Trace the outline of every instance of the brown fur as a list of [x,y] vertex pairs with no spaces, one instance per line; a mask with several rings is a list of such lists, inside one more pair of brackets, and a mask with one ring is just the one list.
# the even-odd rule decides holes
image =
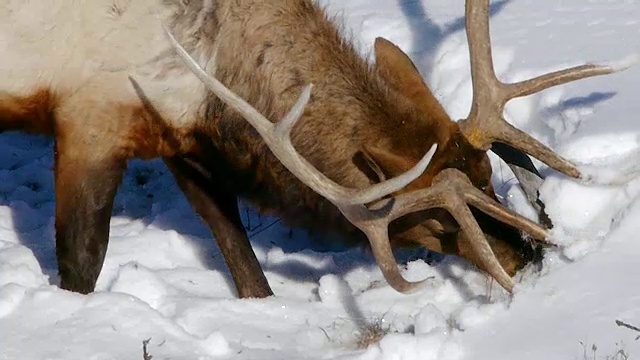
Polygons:
[[53,134],[53,123],[51,113],[57,106],[57,101],[49,89],[38,89],[28,96],[14,96],[10,94],[0,94],[0,119],[2,119],[1,130],[5,131],[14,130],[21,130],[32,133]]

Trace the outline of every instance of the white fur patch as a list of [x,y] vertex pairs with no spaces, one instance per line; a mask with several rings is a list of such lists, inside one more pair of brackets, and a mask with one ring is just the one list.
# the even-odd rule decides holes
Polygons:
[[[80,89],[86,82],[110,84],[103,89],[105,97],[118,101],[137,100],[127,76],[131,74],[140,85],[147,96],[167,120],[177,127],[193,120],[204,97],[204,86],[180,62],[174,59],[172,49],[161,28],[157,14],[161,13],[166,16],[172,9],[162,8],[163,1],[99,0],[84,1],[62,0],[51,1],[33,0],[0,0],[0,90],[9,94],[27,96],[37,89],[48,88],[61,97]],[[109,81],[101,81],[102,76]]]

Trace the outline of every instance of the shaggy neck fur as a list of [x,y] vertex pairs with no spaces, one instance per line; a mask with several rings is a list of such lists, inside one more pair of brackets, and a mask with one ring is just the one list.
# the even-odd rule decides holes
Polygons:
[[[232,2],[219,1],[214,5],[203,3],[191,4],[172,19],[175,32],[182,35],[186,46],[209,72],[272,121],[277,121],[287,113],[306,84],[314,84],[312,98],[292,135],[295,148],[321,171],[337,182],[350,187],[365,187],[372,182],[354,165],[354,156],[367,144],[392,148],[389,134],[399,135],[403,142],[409,143],[416,161],[423,155],[434,133],[415,116],[406,100],[392,92],[340,33],[323,11],[309,1],[281,0],[266,2],[245,0]],[[275,210],[289,224],[318,230],[330,228],[353,235],[354,227],[346,222],[335,207],[293,177],[272,154],[252,127],[242,118],[211,95],[206,101],[206,115],[199,126],[199,143],[208,142],[209,146],[205,151],[202,145],[194,157],[212,172],[228,174],[229,191],[240,194],[265,211]]]

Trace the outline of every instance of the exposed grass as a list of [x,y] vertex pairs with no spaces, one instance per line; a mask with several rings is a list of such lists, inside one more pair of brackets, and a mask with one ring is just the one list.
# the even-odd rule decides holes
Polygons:
[[373,344],[377,343],[386,335],[390,332],[389,326],[384,326],[382,319],[379,319],[368,325],[362,329],[356,343],[358,349],[364,349],[368,347]]
[[598,348],[596,344],[591,344],[590,347],[587,343],[579,342],[583,347],[583,360],[630,360],[630,354],[625,350],[625,346],[623,342],[616,343],[616,349],[614,353],[615,354],[602,356],[598,354]]
[[151,338],[147,339],[142,341],[143,359],[144,360],[152,360],[153,356],[148,353],[147,347],[149,342],[150,342]]

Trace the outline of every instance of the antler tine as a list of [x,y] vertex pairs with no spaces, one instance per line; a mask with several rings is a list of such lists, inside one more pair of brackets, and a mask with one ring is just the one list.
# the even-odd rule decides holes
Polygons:
[[469,117],[473,119],[479,118],[487,110],[485,104],[493,104],[492,98],[496,96],[492,93],[500,89],[502,85],[498,80],[495,74],[493,63],[489,29],[489,0],[466,0],[465,5],[466,22],[465,24],[470,55],[470,60],[473,94],[472,106]]
[[506,224],[508,224],[528,234],[536,240],[544,242],[549,235],[548,230],[539,224],[528,219],[504,206],[467,182],[463,184],[465,189],[464,193],[465,201],[492,217]]
[[585,64],[565,69],[546,74],[530,79],[506,85],[508,92],[508,99],[526,96],[539,92],[552,87],[587,78],[597,76],[609,74],[613,73],[619,70],[609,65]]
[[543,161],[549,166],[566,175],[575,178],[583,177],[579,169],[571,162],[558,155],[551,149],[526,133],[510,124],[501,116],[499,117],[500,125],[500,129],[498,129],[496,139],[521,150]]
[[410,170],[399,176],[364,189],[348,189],[334,182],[319,171],[295,150],[290,138],[291,131],[296,122],[301,116],[310,98],[312,86],[307,85],[290,111],[279,123],[273,124],[249,104],[204,71],[177,41],[168,29],[163,25],[164,30],[179,56],[190,70],[203,82],[205,86],[224,102],[242,115],[259,133],[270,149],[283,165],[301,181],[319,194],[333,203],[351,223],[363,231],[368,238],[377,262],[386,280],[394,289],[405,293],[417,288],[422,282],[410,282],[404,279],[398,269],[388,238],[388,223],[392,221],[378,211],[368,209],[365,204],[378,200],[403,188],[422,174],[428,165],[436,150],[436,145],[432,146],[425,156]]
[[390,217],[385,206],[390,204],[391,208],[395,207],[395,200],[391,199],[381,200],[383,207],[379,210],[371,210],[364,206],[341,207],[340,209],[347,219],[365,233],[370,243],[373,254],[380,269],[385,279],[390,286],[399,292],[407,294],[419,289],[426,279],[415,282],[408,281],[401,275],[390,244],[388,232],[388,225],[394,218]]
[[511,99],[533,94],[551,87],[594,76],[609,74],[622,70],[631,65],[626,63],[622,66],[586,64],[542,75],[532,79],[509,84],[501,82],[495,75],[492,58],[489,25],[489,0],[466,0],[465,6],[466,20],[466,29],[469,47],[473,88],[473,98],[471,111],[467,119],[460,121],[460,128],[472,145],[479,149],[487,150],[494,141],[504,142],[526,152],[544,162],[551,167],[568,176],[578,178],[583,176],[574,164],[556,154],[550,149],[532,137],[510,125],[503,117],[504,106]]

